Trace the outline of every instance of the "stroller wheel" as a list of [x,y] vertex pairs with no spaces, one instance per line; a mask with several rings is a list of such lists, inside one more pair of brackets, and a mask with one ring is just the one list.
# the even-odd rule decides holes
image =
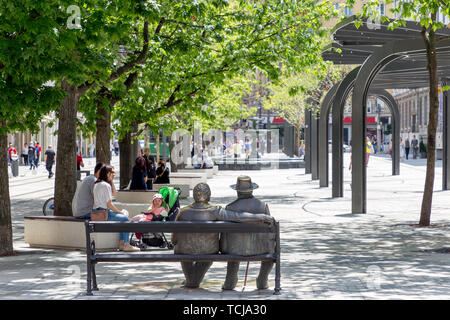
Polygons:
[[171,243],[170,242],[167,246],[167,247],[169,250],[174,249],[174,245]]
[[163,242],[160,246],[160,248],[165,248],[166,247],[166,243]]

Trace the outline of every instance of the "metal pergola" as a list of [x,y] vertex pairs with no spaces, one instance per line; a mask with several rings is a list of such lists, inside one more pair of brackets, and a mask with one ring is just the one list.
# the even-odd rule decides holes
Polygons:
[[[334,43],[326,48],[323,53],[323,58],[336,64],[357,65],[343,80],[328,91],[321,105],[320,118],[316,119],[306,113],[306,123],[307,133],[305,139],[310,151],[305,154],[306,173],[312,173],[312,179],[320,179],[320,187],[328,187],[328,133],[327,126],[330,109],[332,113],[332,156],[333,162],[332,185],[332,197],[343,197],[343,153],[342,148],[343,138],[343,110],[346,99],[352,92],[352,213],[366,213],[366,173],[365,160],[366,102],[369,95],[381,98],[391,110],[394,122],[392,175],[399,174],[399,112],[395,101],[386,89],[415,89],[429,86],[425,43],[421,35],[422,28],[418,23],[410,21],[394,30],[388,30],[389,21],[376,25],[365,19],[360,27],[356,29],[357,16],[352,16],[337,24],[333,31]],[[450,29],[437,30],[438,45],[437,43],[438,71],[439,82],[443,85],[450,83]],[[447,190],[450,185],[450,166],[448,166],[450,136],[447,129],[450,116],[447,109],[450,103],[449,93],[444,92],[443,189]]]

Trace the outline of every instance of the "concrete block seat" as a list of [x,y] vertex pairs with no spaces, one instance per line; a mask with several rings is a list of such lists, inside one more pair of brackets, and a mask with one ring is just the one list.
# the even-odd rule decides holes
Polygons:
[[149,205],[151,204],[154,193],[155,194],[159,192],[156,190],[118,190],[117,192],[117,196],[115,196],[115,200],[118,202],[127,203],[145,203]]
[[[42,248],[74,250],[86,250],[86,243],[85,220],[77,219],[73,217],[45,216],[26,216],[24,219],[24,240],[31,248]],[[119,233],[97,233],[92,235],[97,249],[103,250],[110,249],[118,249],[119,245]]]
[[207,177],[206,173],[200,173],[202,172],[197,173],[179,172],[171,172],[170,175],[170,180],[171,184],[187,184],[191,190],[199,183],[207,183]]
[[212,178],[214,174],[214,170],[213,168],[201,169],[190,168],[186,168],[184,169],[178,169],[178,172],[181,173],[205,173],[207,178],[208,179]]

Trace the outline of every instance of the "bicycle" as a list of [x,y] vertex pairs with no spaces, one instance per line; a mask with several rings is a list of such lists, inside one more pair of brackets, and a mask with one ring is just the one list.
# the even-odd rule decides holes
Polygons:
[[46,216],[52,216],[54,212],[54,197],[52,197],[45,201],[45,202],[43,206],[43,215]]

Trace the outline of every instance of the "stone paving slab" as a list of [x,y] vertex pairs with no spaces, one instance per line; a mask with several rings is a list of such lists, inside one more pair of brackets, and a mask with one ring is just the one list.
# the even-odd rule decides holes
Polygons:
[[[428,250],[450,247],[450,228],[449,215],[450,191],[441,191],[441,170],[438,162],[433,203],[432,223],[439,226],[432,228],[418,228],[410,225],[418,223],[425,175],[425,162],[421,160],[402,161],[400,176],[391,176],[391,163],[389,158],[372,156],[368,168],[368,214],[351,214],[350,172],[346,169],[344,175],[344,198],[331,199],[331,188],[319,188],[319,181],[311,181],[311,175],[304,175],[304,169],[272,170],[240,172],[223,171],[208,181],[212,191],[212,204],[225,205],[236,198],[235,191],[230,188],[239,174],[247,174],[260,186],[253,195],[269,203],[271,214],[281,222],[281,274],[282,296],[273,296],[274,271],[270,274],[270,290],[257,290],[255,280],[259,270],[259,263],[250,263],[246,289],[242,291],[246,264],[241,262],[238,287],[232,291],[221,291],[221,284],[225,277],[226,263],[214,263],[199,289],[182,288],[183,275],[179,263],[100,263],[97,267],[99,289],[92,298],[84,295],[86,280],[86,259],[83,251],[31,249],[23,241],[23,216],[38,215],[45,199],[37,197],[33,200],[18,198],[12,199],[15,256],[0,258],[0,299],[4,299],[129,300],[157,299],[166,300],[236,300],[337,299],[348,300],[409,299],[450,299],[450,254],[436,253]],[[193,199],[182,199],[182,207]],[[345,164],[348,165],[349,155],[345,154]]]

